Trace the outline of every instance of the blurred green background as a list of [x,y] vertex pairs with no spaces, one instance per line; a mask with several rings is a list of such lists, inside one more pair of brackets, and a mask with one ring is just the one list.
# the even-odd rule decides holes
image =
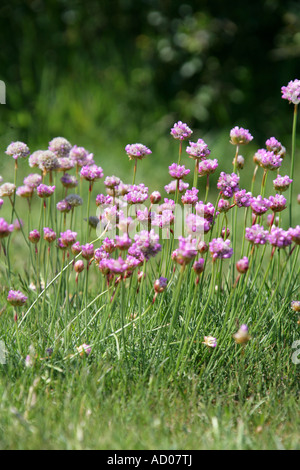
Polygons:
[[[117,174],[125,181],[131,181],[132,167],[125,154],[124,148],[127,143],[141,142],[152,149],[153,155],[138,165],[138,180],[146,182],[153,189],[158,189],[169,182],[167,166],[177,159],[178,144],[170,135],[170,129],[177,120],[185,121],[194,130],[193,141],[200,137],[208,143],[213,157],[218,159],[223,170],[230,172],[234,149],[229,143],[229,130],[236,125],[248,128],[254,137],[253,143],[244,150],[249,162],[244,171],[249,175],[253,171],[252,156],[256,149],[264,146],[265,140],[273,135],[287,147],[288,152],[284,175],[289,171],[290,138],[292,122],[292,106],[281,98],[281,86],[299,77],[300,35],[300,3],[296,1],[283,1],[271,0],[226,2],[222,0],[183,1],[171,0],[87,0],[83,1],[51,0],[12,0],[0,6],[1,68],[0,78],[7,84],[7,104],[1,105],[0,142],[2,155],[0,173],[5,173],[7,158],[3,152],[12,140],[24,140],[32,150],[47,148],[48,143],[54,136],[64,136],[73,144],[85,147],[94,154],[98,164],[102,166],[106,175]],[[187,158],[186,164],[192,169],[192,161]]]

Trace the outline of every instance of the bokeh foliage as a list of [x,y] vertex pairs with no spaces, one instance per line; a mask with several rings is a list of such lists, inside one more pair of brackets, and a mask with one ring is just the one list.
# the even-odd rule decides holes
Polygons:
[[256,139],[255,144],[257,148],[264,145],[266,138],[274,135],[286,145],[284,138],[291,130],[291,107],[281,100],[280,87],[299,75],[300,35],[300,5],[295,1],[267,0],[229,3],[221,0],[182,1],[172,0],[89,0],[83,1],[51,0],[12,0],[0,6],[1,28],[1,78],[7,84],[7,106],[1,106],[0,143],[3,150],[12,139],[24,140],[33,148],[44,147],[53,136],[63,135],[73,143],[85,146],[108,163],[105,170],[110,171],[124,158],[124,146],[129,142],[143,142],[154,150],[153,162],[162,157],[170,163],[174,157],[170,148],[169,128],[178,119],[188,122],[194,130],[195,138],[206,138],[211,146],[217,145],[223,132],[227,139],[229,129],[235,125],[248,127]]

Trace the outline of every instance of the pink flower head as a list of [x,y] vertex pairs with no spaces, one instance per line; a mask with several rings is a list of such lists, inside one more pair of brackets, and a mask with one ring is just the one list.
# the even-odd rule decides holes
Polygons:
[[270,196],[269,199],[270,205],[270,209],[274,212],[279,212],[283,211],[286,207],[286,202],[287,202],[286,198],[282,195],[281,194],[277,194],[274,196]]
[[102,194],[98,194],[96,197],[96,205],[99,206],[103,205],[104,206],[108,206],[112,204],[113,202],[113,198],[111,196]]
[[181,121],[177,121],[179,122],[175,123],[170,132],[174,139],[178,139],[182,141],[183,140],[187,139],[191,136],[193,132],[186,124]]
[[37,188],[42,182],[42,176],[38,174],[31,174],[26,177],[25,177],[23,181],[24,185],[29,187],[33,189]]
[[288,230],[292,238],[292,240],[296,243],[294,244],[300,245],[300,225],[297,225],[295,228],[291,228]]
[[202,258],[200,258],[200,259],[194,262],[193,267],[194,272],[198,275],[202,273],[204,270],[205,260]]
[[144,145],[140,143],[135,143],[137,144],[130,144],[126,145],[125,150],[130,160],[131,159],[140,159],[140,160],[151,154],[152,152],[149,148]]
[[239,190],[239,182],[240,178],[234,173],[230,174],[226,174],[225,172],[221,172],[220,176],[218,180],[217,186],[221,193],[224,198],[231,198],[235,192]]
[[44,238],[47,242],[51,243],[56,240],[56,233],[50,228],[46,227],[42,230],[44,230]]
[[87,244],[81,246],[81,250],[82,250],[81,254],[84,259],[89,260],[94,256],[94,248],[93,244],[91,244],[87,243]]
[[121,236],[116,235],[116,243],[115,241],[116,248],[120,249],[121,251],[125,251],[129,249],[132,244],[132,240],[130,238],[127,233],[125,233]]
[[230,130],[230,142],[234,145],[242,145],[247,144],[254,139],[253,138],[248,129],[246,129],[237,126]]
[[16,306],[23,306],[26,302],[28,298],[20,291],[18,290],[10,290],[8,294],[7,300],[11,305]]
[[190,170],[185,168],[185,166],[183,165],[179,165],[175,163],[174,163],[170,166],[169,167],[169,173],[172,178],[177,179],[182,179],[190,173]]
[[104,181],[104,185],[108,188],[114,188],[119,185],[121,181],[120,178],[119,178],[115,176],[107,176]]
[[156,191],[152,192],[150,196],[150,200],[151,204],[158,204],[161,200],[161,196],[160,192]]
[[276,154],[280,153],[282,150],[282,144],[274,137],[270,137],[272,138],[267,139],[265,143],[267,150],[270,151],[274,152]]
[[275,152],[264,150],[266,149],[260,149],[259,156],[259,163],[261,167],[267,170],[271,170],[272,171],[280,167],[282,162],[282,157],[281,159],[280,155],[273,153]]
[[72,146],[68,140],[63,137],[57,137],[53,139],[49,142],[49,144],[48,149],[54,153],[55,153],[58,158],[68,157]]
[[272,227],[270,232],[267,237],[270,244],[275,247],[280,248],[284,248],[287,246],[291,245],[292,241],[292,236],[290,232],[291,231],[286,231],[281,228],[277,227]]
[[200,201],[196,203],[195,207],[196,213],[202,217],[203,217],[211,222],[215,214],[215,208],[213,204],[209,202],[206,203],[206,204],[202,201]]
[[235,192],[234,196],[234,200],[235,204],[239,207],[249,207],[251,203],[252,198],[252,194],[251,192],[247,192],[245,191],[247,190],[243,189],[236,192]]
[[226,259],[231,258],[232,254],[233,254],[233,250],[230,246],[230,240],[225,240],[224,242],[223,238],[217,238],[212,240],[209,244],[209,250],[212,256],[213,260],[220,259]]
[[289,178],[288,174],[282,177],[283,176],[278,175],[274,181],[273,179],[273,185],[275,190],[281,192],[282,192],[286,191],[289,187],[293,180]]
[[56,186],[48,186],[44,184],[40,184],[37,188],[37,195],[41,198],[46,198],[50,197],[54,193],[55,187]]
[[298,105],[300,102],[300,80],[296,79],[294,80],[289,82],[287,86],[282,86],[281,88],[282,98],[287,100],[291,103]]
[[21,197],[26,198],[30,198],[34,195],[33,194],[34,189],[33,188],[26,185],[25,185],[18,187],[16,191],[16,194]]
[[77,234],[77,233],[72,231],[69,229],[64,232],[61,232],[60,235],[60,240],[62,244],[64,247],[68,247],[74,244],[76,240]]
[[74,161],[75,165],[78,167],[89,166],[95,164],[94,159],[93,160],[94,155],[93,154],[88,152],[85,148],[76,146],[75,144],[71,149],[69,154],[69,158]]
[[168,283],[168,279],[164,277],[161,277],[155,281],[154,284],[154,288],[155,292],[160,293],[162,293],[166,288]]
[[219,213],[226,212],[231,208],[231,204],[230,204],[229,200],[225,199],[219,199],[218,206],[218,210],[221,212]]
[[237,260],[236,267],[239,273],[243,274],[247,272],[249,268],[249,261],[247,257],[245,256],[238,261]]
[[159,239],[159,235],[155,233],[153,229],[151,229],[150,232],[143,230],[138,234],[134,238],[135,241],[127,253],[132,254],[131,250],[139,250],[145,259],[148,260],[152,257],[156,256],[157,253],[161,251],[161,245],[158,243]]
[[179,238],[179,244],[178,249],[175,250],[172,255],[173,260],[179,264],[184,266],[191,262],[197,255],[197,239],[190,236],[186,237],[188,238],[180,237]]
[[0,218],[0,239],[4,238],[11,234],[14,230],[14,225],[12,224],[8,224],[5,220],[4,218]]
[[183,204],[188,204],[195,205],[198,201],[198,194],[199,190],[197,188],[193,187],[191,190],[187,190],[185,194],[181,197],[181,200]]
[[98,165],[93,165],[87,166],[83,166],[80,173],[80,176],[86,180],[92,182],[96,180],[97,179],[101,179],[103,176],[103,172],[102,168],[97,166]]
[[179,193],[183,193],[189,186],[189,184],[181,180],[183,179],[178,179],[180,180],[172,180],[169,184],[164,187],[165,191],[169,194],[175,194],[178,187],[178,189]]
[[79,273],[83,271],[84,269],[84,262],[81,260],[77,260],[74,264],[74,269],[76,273]]
[[261,215],[265,213],[269,210],[271,204],[269,200],[267,198],[263,198],[260,194],[257,198],[253,197],[252,197],[250,205],[252,210],[255,215]]
[[198,139],[196,143],[192,142],[189,142],[189,146],[185,149],[190,158],[192,158],[198,160],[202,159],[207,157],[211,152],[208,148],[207,144],[205,143],[203,139]]
[[203,217],[200,216],[196,214],[191,213],[186,216],[186,221],[185,219],[187,231],[190,235],[197,234],[201,234],[206,233],[210,230],[211,226],[209,221]]
[[39,242],[40,238],[40,232],[36,229],[35,229],[31,231],[30,232],[28,237],[31,243],[37,244]]
[[77,187],[78,183],[78,181],[76,177],[67,173],[65,173],[61,178],[60,180],[62,184],[65,188],[73,188]]
[[63,201],[59,201],[56,206],[57,210],[63,213],[67,213],[71,211],[72,207],[66,200],[61,200]]
[[260,224],[256,224],[251,227],[246,227],[245,236],[246,240],[247,240],[251,243],[256,245],[260,244],[262,245],[266,243],[267,241],[267,237],[269,232],[266,230],[264,230],[264,227],[259,225]]
[[16,142],[12,142],[7,148],[6,152],[5,153],[10,156],[11,156],[16,160],[19,158],[24,158],[28,156],[30,152],[28,147],[25,143],[17,141]]
[[216,159],[207,159],[200,161],[198,167],[198,172],[200,176],[203,176],[211,174],[215,172],[215,171],[218,167],[218,160]]

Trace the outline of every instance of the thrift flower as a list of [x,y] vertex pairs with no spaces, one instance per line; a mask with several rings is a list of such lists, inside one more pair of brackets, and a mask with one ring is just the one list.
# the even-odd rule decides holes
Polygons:
[[249,268],[249,261],[247,257],[245,255],[243,258],[238,261],[237,260],[236,267],[239,273],[243,274],[247,272]]
[[193,142],[189,142],[189,146],[185,149],[189,157],[196,160],[199,160],[207,157],[211,152],[208,148],[207,144],[205,143],[203,139],[198,139],[196,143]]
[[144,158],[148,155],[152,154],[152,152],[149,148],[144,145],[140,143],[135,143],[137,144],[128,144],[125,148],[125,150],[130,160],[136,159],[140,159],[140,160]]
[[56,137],[49,142],[49,147],[48,145],[49,150],[53,152],[59,158],[68,157],[72,146],[68,140],[62,137]]
[[6,219],[0,218],[0,239],[4,238],[11,234],[14,230],[14,226],[13,224],[9,224],[4,220]]
[[179,122],[175,123],[170,132],[174,139],[176,139],[181,140],[181,141],[189,138],[193,132],[187,125],[181,121],[177,121]]
[[226,259],[231,258],[232,254],[233,254],[233,250],[230,246],[230,240],[225,240],[224,242],[223,238],[217,238],[212,240],[209,244],[209,250],[212,256],[213,262],[217,259]]
[[281,192],[282,192],[286,191],[289,187],[293,180],[289,178],[288,174],[282,177],[283,176],[278,175],[274,181],[273,179],[273,185],[275,190]]
[[10,183],[5,183],[0,186],[0,197],[9,197],[13,195],[16,189],[16,187],[14,184]]
[[245,236],[246,240],[247,240],[251,243],[256,245],[260,244],[262,245],[266,243],[269,232],[266,230],[264,230],[264,227],[259,225],[260,224],[256,224],[251,227],[246,227]]
[[182,179],[190,173],[190,170],[185,168],[185,166],[183,165],[179,165],[175,163],[174,163],[170,166],[169,167],[169,173],[172,178],[180,180],[181,179]]
[[55,188],[55,186],[48,186],[44,184],[40,184],[37,188],[37,195],[41,198],[47,198],[53,195]]
[[15,291],[16,290],[10,290],[8,294],[7,300],[11,305],[16,306],[23,306],[26,302],[28,298],[20,291],[19,290]]
[[218,160],[216,159],[207,159],[200,161],[198,167],[198,172],[199,176],[203,176],[211,174],[215,172],[215,171],[218,167]]
[[230,130],[230,142],[234,145],[242,145],[247,144],[251,141],[253,140],[253,136],[250,133],[248,129],[246,129],[237,126]]
[[271,245],[278,248],[284,248],[287,246],[291,245],[292,241],[292,236],[289,231],[286,231],[281,228],[276,227],[272,227],[270,232],[267,237],[268,240]]
[[287,202],[286,198],[282,195],[277,194],[274,196],[270,196],[269,199],[270,205],[270,209],[274,212],[279,212],[283,211],[286,207],[286,202]]
[[16,142],[12,142],[7,148],[6,152],[5,153],[10,156],[11,156],[16,160],[19,158],[24,158],[28,156],[30,152],[28,147],[25,143],[17,141]]
[[218,189],[220,189],[221,193],[224,198],[231,198],[234,194],[235,192],[239,190],[239,182],[240,178],[234,173],[230,174],[226,174],[225,172],[221,172],[217,185]]
[[282,98],[287,100],[295,105],[298,105],[300,101],[300,80],[296,79],[294,80],[289,82],[287,86],[282,86],[281,88]]
[[300,245],[300,225],[298,225],[294,228],[289,228],[289,230],[288,230],[291,236],[293,241],[294,241],[296,245]]
[[50,228],[46,227],[42,230],[44,230],[44,240],[45,240],[49,243],[51,243],[56,240],[56,233]]
[[204,336],[204,342],[201,344],[204,344],[209,347],[211,348],[215,348],[217,345],[217,339],[211,336]]
[[39,242],[40,238],[40,232],[36,229],[35,229],[31,231],[30,232],[28,236],[30,242],[36,244]]

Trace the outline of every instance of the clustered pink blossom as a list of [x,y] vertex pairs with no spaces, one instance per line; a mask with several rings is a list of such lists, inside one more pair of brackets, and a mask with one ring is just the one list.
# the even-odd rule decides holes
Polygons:
[[282,86],[281,88],[282,98],[287,100],[297,106],[300,102],[300,80],[296,79],[289,81],[289,82],[287,86]]
[[260,224],[255,224],[251,227],[246,227],[245,236],[246,240],[255,245],[262,245],[266,243],[268,239],[267,240],[268,235],[268,231],[263,228],[265,227],[258,225]]
[[184,165],[179,165],[175,163],[173,163],[173,164],[169,166],[169,173],[172,178],[180,180],[187,176],[190,172],[190,169],[186,169]]
[[235,126],[230,132],[230,142],[235,145],[242,145],[247,144],[254,139],[253,138],[248,129],[245,129],[241,127]]
[[218,160],[216,159],[207,159],[200,161],[198,167],[198,172],[200,176],[203,176],[211,174],[215,172],[215,171],[218,167]]
[[276,179],[274,180],[273,181],[273,185],[275,190],[281,192],[282,192],[286,191],[289,187],[293,180],[288,177],[290,176],[287,175],[283,176],[277,175]]
[[261,215],[265,213],[269,210],[271,204],[269,200],[267,198],[263,198],[261,195],[259,195],[255,198],[256,197],[252,197],[250,205],[252,210],[255,215]]
[[140,143],[135,143],[137,144],[130,144],[126,145],[125,150],[130,160],[131,159],[142,159],[151,154],[152,152],[149,148],[144,145]]
[[0,239],[4,238],[11,234],[14,230],[14,225],[12,224],[8,224],[5,220],[4,218],[0,218]]
[[239,190],[239,182],[240,178],[235,173],[227,174],[225,172],[221,172],[220,176],[218,180],[217,186],[221,193],[224,198],[231,198],[234,194],[235,192]]
[[7,148],[6,152],[5,153],[10,156],[11,156],[16,160],[19,158],[24,158],[28,156],[30,152],[28,147],[25,143],[17,141],[16,142],[12,142]]
[[177,121],[179,122],[175,123],[170,132],[174,139],[178,139],[182,141],[183,140],[187,139],[192,135],[193,131],[189,128],[187,124],[186,124],[181,121]]
[[24,295],[21,291],[17,290],[10,290],[7,297],[7,300],[11,305],[16,306],[23,306],[26,302],[28,298],[28,297]]
[[233,253],[233,249],[230,245],[230,240],[225,240],[222,238],[214,238],[209,244],[209,250],[211,254],[214,261],[217,259],[226,259],[231,258],[231,257]]
[[205,143],[203,139],[198,139],[197,142],[189,142],[189,146],[187,146],[186,151],[189,157],[198,160],[206,158],[211,152],[208,148],[207,144]]
[[281,228],[277,227],[272,227],[270,232],[267,237],[270,244],[275,247],[280,248],[284,248],[287,246],[291,245],[292,241],[292,236],[289,230],[286,231]]
[[183,179],[178,179],[180,180],[172,180],[169,184],[164,187],[165,191],[169,194],[175,194],[177,189],[178,189],[179,193],[184,193],[182,192],[186,191],[189,186],[189,184],[181,180]]

